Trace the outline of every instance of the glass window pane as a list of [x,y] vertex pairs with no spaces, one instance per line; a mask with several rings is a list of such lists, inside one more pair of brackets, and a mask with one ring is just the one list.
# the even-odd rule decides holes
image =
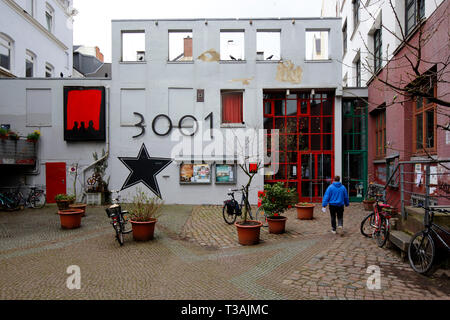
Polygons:
[[297,133],[297,118],[288,118],[290,117],[286,118],[286,132],[289,133]]
[[333,118],[331,117],[324,117],[323,119],[322,117],[323,125],[323,133],[332,133],[333,122]]
[[292,116],[297,114],[297,100],[286,100],[287,108],[287,115],[291,115]]
[[313,170],[313,165],[311,161],[310,162],[312,155],[306,154],[305,154],[301,156],[301,178],[304,179],[312,179],[313,175],[314,177]]
[[323,110],[323,115],[332,115],[333,113],[333,100],[323,100],[322,104]]
[[297,151],[297,136],[296,134],[286,135],[286,143],[287,143],[286,147],[288,151]]
[[299,132],[304,133],[309,133],[309,118],[307,117],[301,117],[303,118],[299,118]]
[[311,115],[320,115],[321,111],[321,104],[320,100],[311,100],[310,105],[310,109]]
[[264,104],[264,113],[266,114],[270,114],[272,113],[271,108],[271,101],[265,101]]
[[264,129],[273,129],[273,118],[271,117],[267,118],[264,118]]
[[286,165],[282,164],[280,164],[279,167],[278,172],[275,174],[274,179],[277,180],[285,180],[287,178],[286,173]]
[[352,133],[353,131],[353,117],[345,117],[343,120],[343,132],[344,134],[348,133]]
[[422,149],[423,147],[423,116],[424,115],[420,114],[416,116],[416,148],[418,149]]
[[297,152],[287,152],[287,162],[292,163],[297,163],[298,159],[297,158]]
[[278,116],[285,115],[286,110],[285,109],[285,100],[274,100],[274,107],[275,115]]
[[426,139],[427,148],[433,148],[434,146],[434,127],[435,129],[434,120],[434,110],[432,109],[433,110],[428,110],[426,113],[426,124],[427,128]]
[[351,134],[347,134],[343,135],[343,149],[346,150],[351,150],[353,149],[353,145],[352,140],[353,139]]
[[311,133],[321,133],[321,118],[319,117],[311,117]]
[[310,149],[309,146],[309,135],[305,135],[299,134],[299,151],[306,151]]
[[332,135],[326,134],[328,135],[323,135],[323,150],[332,150]]
[[311,135],[311,150],[321,150],[321,135],[317,135]]
[[307,109],[307,102],[306,100],[302,100],[300,103],[300,110],[301,114],[307,114],[308,110]]

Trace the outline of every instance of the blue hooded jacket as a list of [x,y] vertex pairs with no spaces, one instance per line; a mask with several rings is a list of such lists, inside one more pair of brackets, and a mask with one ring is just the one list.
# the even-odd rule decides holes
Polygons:
[[338,206],[349,206],[349,199],[348,194],[346,188],[340,183],[342,182],[333,182],[327,189],[323,198],[322,206],[325,207],[329,204],[331,205]]

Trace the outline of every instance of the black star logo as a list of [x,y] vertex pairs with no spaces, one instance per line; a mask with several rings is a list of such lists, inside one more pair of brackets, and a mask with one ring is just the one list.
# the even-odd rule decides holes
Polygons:
[[157,196],[162,199],[156,177],[158,173],[159,173],[173,161],[168,158],[156,158],[150,157],[144,143],[142,145],[137,158],[127,157],[118,157],[121,162],[131,171],[121,189],[122,190],[142,182],[146,186]]

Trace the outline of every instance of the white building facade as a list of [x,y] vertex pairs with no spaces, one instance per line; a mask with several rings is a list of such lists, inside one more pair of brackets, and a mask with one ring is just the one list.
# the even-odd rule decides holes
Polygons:
[[40,78],[51,77],[70,77],[72,73],[72,54],[73,40],[72,17],[75,12],[72,6],[73,0],[0,0],[0,77],[36,77]]
[[[337,18],[285,18],[272,19],[117,20],[112,22],[112,79],[0,80],[0,94],[10,97],[0,102],[0,115],[3,123],[20,132],[39,129],[42,135],[37,150],[39,162],[33,173],[27,176],[27,182],[48,185],[53,176],[47,172],[49,163],[61,163],[67,168],[76,163],[81,170],[78,191],[86,186],[86,179],[92,173],[93,153],[105,150],[108,163],[109,190],[123,189],[122,194],[128,200],[138,187],[161,196],[166,203],[207,204],[221,204],[230,188],[238,188],[246,183],[248,178],[238,165],[240,156],[239,146],[228,148],[233,137],[249,131],[267,129],[263,136],[275,129],[279,129],[279,149],[258,150],[259,155],[266,152],[274,159],[275,172],[261,169],[253,181],[250,193],[250,203],[257,203],[257,190],[263,190],[264,184],[280,181],[298,189],[300,198],[306,201],[319,201],[334,175],[342,173],[342,94],[340,57],[342,52],[341,21]],[[105,136],[98,141],[73,141],[70,135],[79,129],[79,123],[70,120],[69,102],[70,90],[90,89],[103,91]],[[327,52],[308,58],[311,49],[309,39],[321,39],[320,48]],[[64,188],[69,194],[72,189],[73,177],[66,175]],[[170,52],[175,48],[179,51],[172,60]],[[261,41],[266,35],[269,40]]]

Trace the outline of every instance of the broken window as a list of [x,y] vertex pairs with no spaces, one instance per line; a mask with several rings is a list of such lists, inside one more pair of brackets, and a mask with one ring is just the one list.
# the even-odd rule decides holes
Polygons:
[[328,37],[329,31],[306,31],[306,42],[305,46],[306,50],[306,60],[328,60]]
[[131,61],[145,61],[146,57],[145,56],[145,31],[122,31],[122,62]]
[[188,61],[193,61],[193,46],[192,31],[169,31],[169,61],[179,62]]
[[280,60],[280,37],[281,31],[260,30],[262,31],[257,30],[257,60]]
[[244,32],[245,31],[239,30],[234,31],[220,31],[220,60],[245,60]]

